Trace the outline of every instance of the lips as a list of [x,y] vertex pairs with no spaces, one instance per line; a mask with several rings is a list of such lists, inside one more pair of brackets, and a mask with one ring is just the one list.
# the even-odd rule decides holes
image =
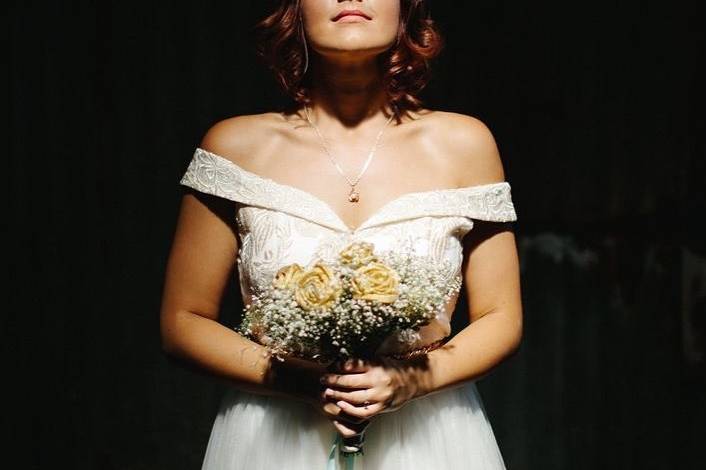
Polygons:
[[343,10],[331,19],[334,21],[338,21],[342,17],[351,15],[360,16],[365,18],[369,20],[372,18],[361,10]]

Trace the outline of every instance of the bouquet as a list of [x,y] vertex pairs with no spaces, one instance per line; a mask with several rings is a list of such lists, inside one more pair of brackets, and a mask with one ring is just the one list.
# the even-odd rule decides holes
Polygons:
[[296,263],[281,267],[274,276],[270,285],[253,297],[251,303],[245,306],[245,314],[237,331],[269,348],[271,355],[281,361],[288,355],[323,363],[329,363],[354,357],[368,359],[373,358],[384,341],[394,334],[402,338],[414,338],[416,332],[443,311],[447,302],[461,286],[461,275],[448,277],[449,269],[448,263],[433,261],[426,257],[393,251],[375,254],[373,243],[358,241],[347,245],[334,260],[317,259],[305,268]]
[[[432,261],[428,258],[396,251],[374,254],[374,244],[360,241],[352,243],[339,252],[335,259],[326,261],[318,259],[305,268],[296,263],[281,267],[274,276],[270,285],[252,297],[251,303],[245,306],[245,314],[237,331],[267,347],[273,357],[282,361],[287,355],[329,364],[354,357],[368,359],[374,357],[384,341],[394,335],[410,343],[419,336],[414,334],[444,310],[447,302],[461,287],[461,275],[449,276],[450,268],[447,262]],[[341,452],[346,455],[362,452],[364,434],[344,439]]]

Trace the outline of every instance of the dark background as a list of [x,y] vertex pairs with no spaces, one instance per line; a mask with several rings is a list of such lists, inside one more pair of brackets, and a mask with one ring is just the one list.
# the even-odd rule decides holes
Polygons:
[[[491,127],[500,148],[519,218],[516,227],[522,265],[525,329],[521,350],[478,384],[509,470],[699,468],[705,457],[706,252],[703,232],[705,167],[704,12],[701,2],[515,2],[496,0],[475,2],[431,1],[431,11],[448,43],[434,67],[434,78],[422,96],[428,107],[474,115]],[[7,81],[5,186],[9,211],[9,301],[3,317],[3,357],[10,358],[5,416],[12,419],[8,453],[22,457],[20,468],[53,468],[64,462],[74,469],[199,469],[224,385],[171,361],[160,349],[158,321],[162,282],[182,188],[177,184],[207,127],[223,118],[272,110],[286,100],[267,71],[256,62],[250,27],[266,13],[268,3],[252,0],[223,2],[14,2],[7,8]],[[233,324],[240,306],[234,283],[223,305],[223,321]],[[16,445],[30,443],[30,454],[20,454]]]

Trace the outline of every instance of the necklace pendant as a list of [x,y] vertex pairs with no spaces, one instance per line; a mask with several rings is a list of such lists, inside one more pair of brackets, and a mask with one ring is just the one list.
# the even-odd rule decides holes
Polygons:
[[350,202],[354,203],[359,201],[359,193],[352,188],[349,194],[348,199]]

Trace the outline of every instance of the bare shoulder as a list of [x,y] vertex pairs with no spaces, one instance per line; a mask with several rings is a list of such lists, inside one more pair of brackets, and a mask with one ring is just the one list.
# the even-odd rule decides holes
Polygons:
[[237,164],[246,167],[252,165],[258,154],[263,153],[263,146],[274,144],[283,126],[283,118],[279,113],[273,112],[233,116],[214,123],[205,133],[199,145],[203,149],[230,160]]
[[437,140],[458,170],[462,186],[469,186],[504,181],[505,175],[497,144],[492,133],[486,124],[476,117],[459,113],[444,111],[435,111],[430,115],[429,124],[437,138]]

